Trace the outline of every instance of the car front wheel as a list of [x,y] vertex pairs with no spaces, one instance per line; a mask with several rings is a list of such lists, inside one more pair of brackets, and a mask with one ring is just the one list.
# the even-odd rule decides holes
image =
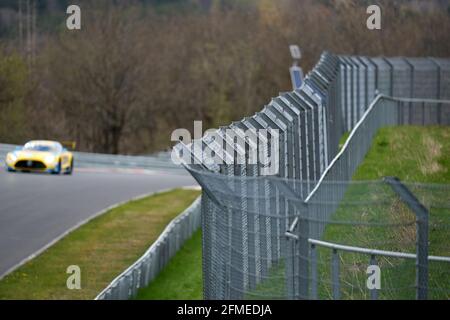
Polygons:
[[73,166],[74,168],[73,159],[70,164],[70,166],[65,173],[67,175],[71,175],[73,172]]
[[60,174],[61,170],[61,160],[59,160],[59,162],[57,166],[52,173],[53,174]]

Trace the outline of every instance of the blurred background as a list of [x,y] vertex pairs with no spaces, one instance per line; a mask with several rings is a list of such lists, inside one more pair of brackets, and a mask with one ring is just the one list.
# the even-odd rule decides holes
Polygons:
[[[177,128],[186,128],[192,131],[193,120],[203,120],[204,129],[223,125],[260,110],[264,104],[281,91],[291,90],[288,68],[291,62],[288,46],[293,43],[300,45],[303,55],[301,65],[306,72],[316,63],[322,51],[355,55],[416,56],[450,57],[450,0],[403,1],[397,0],[375,1],[335,0],[103,0],[90,1],[44,0],[0,0],[0,142],[21,144],[31,139],[76,140],[78,150],[104,153],[141,154],[167,149],[170,145],[170,133]],[[66,9],[69,4],[79,4],[82,14],[82,30],[72,32],[66,28]],[[366,27],[366,7],[376,3],[382,7],[382,30],[369,31]]]

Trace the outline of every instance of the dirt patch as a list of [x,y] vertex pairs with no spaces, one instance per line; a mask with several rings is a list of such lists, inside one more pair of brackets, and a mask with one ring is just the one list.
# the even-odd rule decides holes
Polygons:
[[426,151],[423,156],[419,158],[420,170],[424,175],[433,174],[445,169],[437,162],[442,153],[442,145],[437,141],[429,135],[425,135],[422,140],[424,146]]
[[442,136],[445,138],[450,138],[450,130],[446,130],[448,129],[442,131]]

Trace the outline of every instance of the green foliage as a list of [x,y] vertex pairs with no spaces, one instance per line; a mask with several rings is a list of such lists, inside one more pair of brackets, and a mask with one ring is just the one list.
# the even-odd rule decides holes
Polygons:
[[26,92],[26,86],[28,74],[26,65],[25,64],[21,57],[15,54],[7,55],[0,53],[0,141],[5,142],[20,142],[25,130],[24,126],[26,117],[24,107],[24,99]]

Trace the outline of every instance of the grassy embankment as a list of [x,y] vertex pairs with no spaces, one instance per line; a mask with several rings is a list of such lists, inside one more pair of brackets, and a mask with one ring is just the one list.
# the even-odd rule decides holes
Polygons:
[[[199,195],[199,191],[177,189],[130,202],[112,210],[94,219],[68,235],[40,255],[8,275],[0,281],[0,299],[92,299],[119,274],[140,257],[157,238],[171,220],[187,208],[195,199]],[[81,269],[81,290],[67,290],[66,282],[69,275],[65,271],[69,265],[78,265]]]

